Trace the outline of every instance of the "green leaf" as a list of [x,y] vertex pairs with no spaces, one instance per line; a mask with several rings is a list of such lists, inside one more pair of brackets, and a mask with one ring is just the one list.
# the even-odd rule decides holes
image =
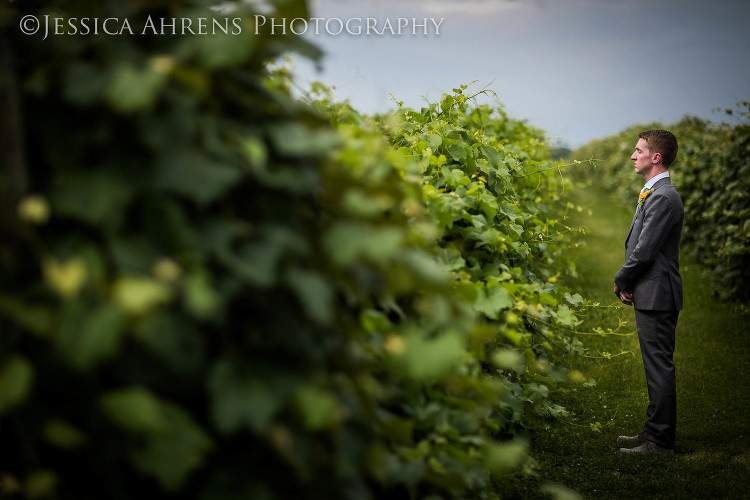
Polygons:
[[245,427],[259,434],[265,432],[274,416],[280,409],[283,401],[282,394],[269,384],[269,380],[264,380],[249,373],[245,373],[228,360],[220,360],[215,364],[208,377],[208,385],[211,396],[211,414],[217,428],[221,433],[228,434],[234,433]]
[[546,385],[533,383],[528,383],[525,387],[529,400],[534,401],[541,401],[546,399],[549,395],[549,389]]
[[439,249],[440,260],[444,264],[446,271],[456,271],[462,269],[466,264],[460,252],[453,244],[444,248]]
[[90,224],[105,224],[116,226],[118,222],[126,213],[126,207],[132,196],[132,188],[129,182],[115,174],[106,165],[84,171],[76,171],[66,170],[63,174],[59,174],[54,177],[51,195],[52,209],[53,214],[80,220]]
[[240,151],[246,160],[241,166],[262,184],[272,188],[282,189],[296,193],[312,192],[319,184],[318,171],[311,168],[302,168],[298,165],[292,164],[281,164],[277,162],[268,164],[269,149],[264,142],[256,137],[247,137],[240,141]]
[[582,296],[578,293],[572,295],[568,292],[564,293],[564,297],[568,302],[569,303],[574,306],[579,306],[583,304],[584,300]]
[[47,441],[60,448],[68,450],[72,450],[88,444],[88,438],[81,430],[62,420],[53,418],[46,422],[43,431],[43,435]]
[[563,325],[567,326],[571,328],[575,327],[575,326],[581,322],[576,318],[575,314],[571,311],[569,307],[565,305],[560,305],[555,313],[557,321]]
[[[197,54],[203,64],[209,68],[220,68],[236,66],[248,59],[258,46],[258,41],[253,29],[244,29],[238,34],[230,19],[228,24],[221,18],[216,18],[216,21],[209,17],[206,22],[212,23],[216,22],[219,27],[208,36],[192,36],[186,41]],[[195,26],[200,22],[198,18],[194,18]]]
[[384,214],[388,210],[393,208],[393,199],[385,194],[381,196],[372,196],[358,189],[348,189],[343,196],[343,205],[350,214],[365,218],[375,218]]
[[436,134],[428,134],[425,138],[426,141],[430,148],[434,151],[436,151],[438,147],[442,144],[442,140],[443,141],[441,136]]
[[261,240],[244,245],[240,251],[238,257],[231,256],[224,259],[242,278],[261,287],[268,287],[274,284],[276,280],[278,263],[281,259],[284,248],[276,242],[267,240]]
[[147,436],[144,444],[131,452],[130,457],[135,467],[140,470],[143,474],[153,476],[166,491],[174,491],[184,484],[189,477],[191,472],[202,465],[206,455],[214,446],[212,441],[205,431],[195,422],[185,410],[174,404],[161,403],[161,411],[169,424],[165,429]]
[[550,497],[554,500],[583,500],[583,497],[577,492],[559,484],[548,483],[543,485],[539,489],[540,492]]
[[105,415],[113,422],[121,428],[127,431],[141,434],[163,432],[169,428],[171,423],[163,411],[163,405],[159,398],[146,388],[140,387],[133,387],[105,392],[100,399],[100,406]]
[[334,290],[322,274],[297,268],[289,270],[287,277],[287,281],[295,291],[307,314],[314,322],[322,325],[326,325],[330,324],[333,314]]
[[303,385],[295,392],[294,399],[297,408],[303,419],[306,427],[312,430],[319,430],[331,427],[338,423],[341,414],[340,409],[340,405],[337,398],[329,392],[312,385]]
[[517,238],[514,238],[514,240],[521,237],[522,234],[524,230],[523,226],[516,224],[512,223],[508,225],[511,230],[515,234]]
[[480,206],[488,220],[494,219],[498,212],[497,198],[487,191],[482,190],[480,197]]
[[140,435],[142,440],[131,451],[130,457],[135,467],[145,474],[155,477],[165,490],[175,490],[183,483],[191,471],[201,464],[204,456],[213,446],[209,436],[197,425],[186,411],[176,405],[162,401],[148,389],[139,386],[106,392],[100,399],[100,406],[104,414],[113,422],[126,431]]
[[509,218],[512,222],[523,222],[523,217],[521,209],[518,207],[503,200],[500,207],[500,211]]
[[479,247],[487,245],[495,245],[498,241],[502,242],[509,239],[506,235],[493,228],[477,231],[472,231],[467,234],[467,236],[480,242]]
[[322,128],[318,130],[309,127],[301,123],[295,122],[289,122],[270,127],[269,134],[272,142],[274,146],[282,155],[292,157],[304,157],[321,155],[328,152],[341,143],[338,134],[326,128]]
[[159,159],[154,183],[156,187],[186,196],[200,205],[206,205],[214,201],[225,193],[241,179],[242,173],[240,169],[209,157],[200,151],[192,150],[174,150],[170,149],[162,154]]
[[25,358],[19,355],[15,355],[5,359],[3,363],[0,367],[0,415],[3,415],[19,405],[23,404],[28,397],[34,380],[34,366]]
[[404,261],[409,269],[422,279],[432,284],[438,285],[447,283],[449,279],[449,275],[443,265],[433,257],[423,252],[416,250],[405,252]]
[[362,225],[362,223],[344,222],[333,225],[323,236],[323,243],[327,252],[335,263],[341,266],[349,265],[356,260],[363,257],[369,258],[375,261],[382,261],[398,254],[405,238],[405,234],[403,228],[396,226],[387,226],[379,227]]
[[424,480],[426,468],[426,460],[420,458],[412,460],[401,460],[394,455],[388,455],[387,460],[387,472],[386,476],[392,481],[398,483],[402,483],[411,488],[415,488],[420,481]]
[[492,354],[491,361],[499,368],[505,370],[513,370],[518,372],[524,359],[521,353],[513,349],[501,349]]
[[91,311],[78,302],[69,305],[64,310],[59,330],[54,339],[56,346],[70,365],[82,370],[86,370],[107,359],[112,357],[119,351],[124,331],[124,317],[118,308],[111,304],[103,305]]
[[150,242],[166,255],[178,255],[189,254],[195,250],[199,245],[198,237],[192,220],[183,206],[172,197],[158,197],[160,198],[147,200],[143,205],[144,212],[149,214],[144,223],[144,229]]
[[268,158],[268,150],[264,142],[259,137],[250,136],[249,137],[243,138],[240,143],[242,155],[248,160],[250,170],[258,172],[269,172],[265,169]]
[[597,384],[595,379],[592,377],[588,377],[583,384],[583,387],[590,388],[596,387]]
[[454,284],[454,289],[458,292],[459,296],[463,298],[466,302],[471,303],[475,303],[479,296],[478,288],[474,282],[466,280],[468,281],[459,281]]
[[172,292],[166,285],[152,278],[147,277],[129,276],[125,276],[118,279],[114,285],[113,290],[113,296],[116,303],[126,312],[133,315],[144,315],[160,305],[170,302],[172,297]]
[[184,291],[185,303],[188,310],[197,318],[206,320],[212,318],[218,311],[221,305],[222,297],[217,290],[213,287],[209,273],[204,270],[196,270],[186,276],[184,284]]
[[514,299],[510,294],[503,286],[485,287],[480,283],[477,284],[478,297],[473,307],[478,311],[481,312],[491,319],[498,320],[500,312],[506,309],[511,308],[514,304]]
[[400,418],[393,416],[385,421],[382,425],[383,434],[388,437],[392,441],[400,444],[411,445],[413,442],[413,436],[415,425],[414,419]]
[[8,318],[16,322],[24,328],[38,335],[46,335],[50,333],[53,328],[54,322],[54,318],[52,312],[49,308],[22,302],[18,298],[3,294],[0,294],[0,312]]
[[443,96],[441,100],[441,109],[443,112],[449,109],[453,106],[454,102],[454,100],[453,96],[445,94],[443,94]]
[[558,404],[551,405],[546,405],[546,409],[550,416],[557,418],[566,417],[570,414],[564,407]]
[[489,471],[496,475],[504,475],[508,473],[518,466],[527,456],[527,444],[517,441],[512,441],[505,443],[494,443],[487,447],[485,451],[484,464]]
[[481,146],[480,150],[487,160],[492,167],[496,169],[501,166],[501,158],[499,152],[495,148],[488,146]]
[[145,235],[127,234],[122,234],[112,235],[109,243],[111,251],[115,264],[118,268],[145,274],[151,272],[154,262],[163,257],[163,253],[158,251],[150,240]]
[[56,491],[59,480],[58,476],[54,471],[43,469],[38,469],[29,473],[25,481],[24,489],[25,497],[31,499],[37,499],[52,498],[56,496]]
[[206,341],[188,316],[181,314],[170,314],[165,311],[151,315],[139,322],[134,332],[134,336],[145,348],[176,373],[185,376],[189,376],[199,373],[204,364],[207,353],[205,352]]
[[438,193],[436,189],[432,186],[425,187],[425,192],[431,212],[435,220],[442,226],[449,229],[453,227],[454,221],[458,219],[465,208],[465,204],[462,198],[452,196],[448,193]]
[[432,339],[426,339],[416,334],[408,335],[405,340],[406,346],[405,351],[401,354],[394,354],[392,358],[397,370],[416,380],[424,380],[440,378],[451,370],[456,363],[463,357],[465,352],[463,340],[457,333],[449,332]]
[[286,254],[303,255],[307,253],[308,249],[307,243],[303,236],[295,233],[288,228],[281,226],[271,226],[263,228],[257,238],[253,241],[244,245],[240,250],[238,256],[226,255],[222,256],[231,269],[243,278],[260,287],[268,287],[275,283],[277,279],[279,263]]
[[360,323],[365,330],[369,332],[377,332],[384,333],[391,330],[393,327],[392,323],[382,311],[371,309],[365,309],[360,316]]
[[449,143],[447,138],[444,143],[446,144],[446,148],[451,156],[455,161],[460,162],[467,159],[468,155],[466,146],[462,142],[450,141]]
[[164,74],[149,67],[142,69],[138,69],[128,64],[119,64],[116,68],[106,91],[106,97],[111,106],[116,110],[124,113],[128,113],[146,110],[153,106],[166,80]]
[[539,303],[546,306],[555,306],[557,305],[557,301],[553,296],[548,293],[544,292],[539,292]]
[[441,174],[447,186],[454,188],[456,188],[462,185],[468,184],[470,181],[466,175],[463,170],[457,169],[450,169],[446,167],[441,168]]
[[83,62],[78,62],[67,67],[64,80],[64,95],[66,100],[81,105],[87,105],[92,103],[99,99],[106,85],[106,79],[104,73],[94,65]]

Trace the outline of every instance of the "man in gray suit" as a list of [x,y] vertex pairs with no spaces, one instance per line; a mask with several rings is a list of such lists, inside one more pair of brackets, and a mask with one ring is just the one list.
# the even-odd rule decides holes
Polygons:
[[676,384],[673,357],[675,345],[675,330],[679,312],[682,308],[682,283],[679,271],[679,247],[684,216],[681,199],[670,179],[668,169],[676,157],[678,146],[675,136],[667,130],[650,130],[641,133],[632,157],[636,173],[644,177],[645,185],[639,196],[636,210],[625,245],[625,263],[614,276],[614,293],[624,304],[634,306],[640,346],[645,370],[650,404],[647,411],[648,419],[642,432],[634,436],[619,436],[617,440],[640,444],[633,448],[619,448],[622,453],[672,452],[674,448],[676,421]]

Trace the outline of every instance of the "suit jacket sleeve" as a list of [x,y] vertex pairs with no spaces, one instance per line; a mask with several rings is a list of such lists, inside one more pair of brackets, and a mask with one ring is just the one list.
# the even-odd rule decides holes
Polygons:
[[644,203],[644,218],[643,227],[638,238],[638,242],[634,250],[628,257],[625,263],[615,275],[614,282],[623,290],[632,291],[633,287],[637,281],[639,276],[649,269],[666,240],[675,221],[672,205],[668,197],[660,194],[655,193]]

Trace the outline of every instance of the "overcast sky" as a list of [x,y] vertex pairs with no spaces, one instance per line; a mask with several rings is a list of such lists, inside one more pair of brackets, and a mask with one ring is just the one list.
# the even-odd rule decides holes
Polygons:
[[[750,2],[743,0],[311,0],[312,16],[328,19],[376,18],[379,32],[389,19],[395,30],[398,17],[432,19],[441,24],[438,35],[431,20],[428,34],[412,35],[410,24],[402,35],[329,35],[322,26],[317,36],[310,27],[305,35],[326,52],[321,71],[299,62],[296,70],[302,81],[318,80],[335,87],[336,95],[364,113],[394,109],[390,94],[417,110],[426,98],[433,102],[452,88],[478,80],[477,91],[488,84],[509,114],[547,131],[548,136],[575,147],[595,138],[615,133],[630,125],[656,120],[671,123],[688,113],[721,122],[726,116],[713,109],[734,108],[738,100],[750,100]],[[334,22],[328,25],[334,33],[338,25]]]

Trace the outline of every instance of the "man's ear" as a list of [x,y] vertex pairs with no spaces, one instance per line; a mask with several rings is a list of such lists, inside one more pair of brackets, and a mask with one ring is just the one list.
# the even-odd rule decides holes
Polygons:
[[657,153],[659,152],[655,153],[654,153],[652,157],[652,162],[655,164],[661,163],[662,157],[661,153]]

